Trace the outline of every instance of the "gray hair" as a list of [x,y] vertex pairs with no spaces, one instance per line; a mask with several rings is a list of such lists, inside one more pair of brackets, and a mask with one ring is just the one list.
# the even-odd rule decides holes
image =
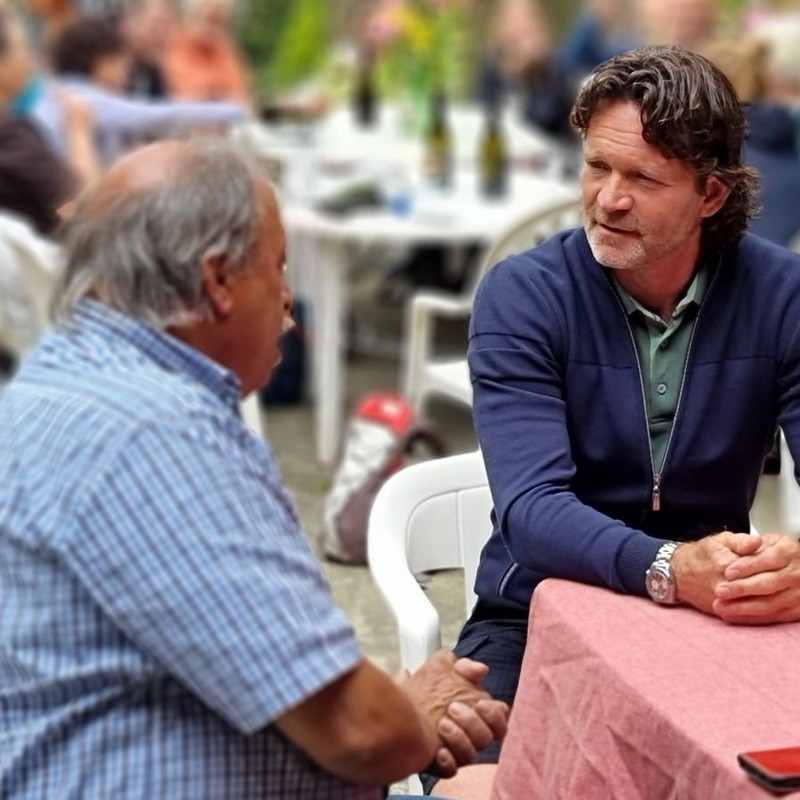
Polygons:
[[113,194],[108,190],[87,193],[63,230],[65,264],[54,293],[53,314],[56,319],[65,320],[79,300],[87,295],[160,329],[190,324],[209,317],[210,309],[205,295],[201,265],[205,258],[224,255],[229,271],[247,270],[252,263],[264,211],[256,191],[256,169],[228,144],[198,140],[189,142],[170,177],[157,185]]

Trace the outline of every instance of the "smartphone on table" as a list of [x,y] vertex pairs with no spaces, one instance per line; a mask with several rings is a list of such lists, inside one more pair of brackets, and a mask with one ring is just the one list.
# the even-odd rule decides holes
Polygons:
[[800,790],[800,746],[739,753],[737,757],[740,766],[754,780],[772,792],[782,794]]

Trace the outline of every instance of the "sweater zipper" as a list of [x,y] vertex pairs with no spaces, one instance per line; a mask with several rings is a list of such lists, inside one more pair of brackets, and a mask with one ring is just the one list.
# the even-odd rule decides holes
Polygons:
[[[648,425],[647,405],[641,363],[632,328],[623,304],[613,287],[609,284],[620,308],[627,327],[634,353],[641,391],[641,396],[644,414],[652,478],[650,504],[652,511],[660,511],[661,507],[662,493],[663,471],[657,471],[655,466],[653,450]],[[695,338],[696,332],[706,300],[711,291],[716,280],[716,269],[698,310],[690,338],[682,374],[675,414],[665,448],[662,463],[662,469],[666,462],[681,408],[686,378]]]
[[662,477],[661,473],[656,471],[655,467],[653,449],[648,424],[647,404],[640,358],[632,328],[624,307],[618,295],[613,292],[623,314],[636,361],[645,426],[646,439],[648,444],[648,449],[652,480],[650,504],[653,511],[659,511],[661,504],[661,485]]

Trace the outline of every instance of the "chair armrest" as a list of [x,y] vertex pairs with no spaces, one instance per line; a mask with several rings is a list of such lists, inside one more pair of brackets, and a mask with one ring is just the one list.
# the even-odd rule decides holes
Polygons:
[[441,646],[440,622],[438,613],[420,586],[409,568],[405,548],[405,530],[402,522],[398,523],[395,502],[386,502],[387,495],[379,492],[370,514],[368,530],[368,564],[374,580],[396,619],[399,631],[401,663],[403,667],[413,671]]
[[436,313],[440,315],[450,317],[467,316],[471,313],[473,298],[467,298],[461,295],[455,297],[444,293],[424,292],[411,297],[412,314],[427,313]]

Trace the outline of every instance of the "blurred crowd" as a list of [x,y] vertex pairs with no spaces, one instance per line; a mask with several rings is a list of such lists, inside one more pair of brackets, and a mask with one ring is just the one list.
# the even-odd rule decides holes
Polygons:
[[180,129],[218,130],[245,117],[250,101],[247,72],[229,29],[231,5],[227,0],[191,0],[182,17],[172,0],[136,0],[114,16],[83,14],[72,0],[29,0],[18,9],[6,4],[0,17],[0,209],[22,217],[43,234],[51,234],[57,223],[59,209],[125,151],[134,146]]
[[[234,0],[122,0],[113,4],[114,13],[98,14],[88,0],[0,0],[0,211],[22,217],[41,235],[51,236],[71,198],[124,152],[147,141],[185,131],[220,132],[260,110],[260,90],[256,90],[233,32]],[[564,34],[557,36],[542,0],[498,0],[492,3],[489,24],[480,35],[482,55],[469,64],[473,99],[490,107],[510,103],[524,122],[560,143],[574,156],[573,173],[579,169],[577,140],[569,125],[569,112],[578,87],[595,66],[617,53],[641,44],[677,44],[700,52],[720,64],[749,110],[748,160],[762,172],[761,211],[753,230],[787,247],[796,242],[800,228],[800,204],[793,202],[800,184],[800,0],[742,0],[738,12],[724,11],[719,0],[587,0]],[[355,51],[370,50],[373,58],[380,58],[380,42],[372,41],[375,16],[410,0],[361,0],[363,7],[351,32]],[[325,114],[327,102],[318,102],[312,111]]]
[[785,246],[800,245],[800,205],[795,201],[800,189],[800,1],[744,3],[738,13],[726,12],[717,0],[587,0],[579,18],[560,41],[553,36],[551,24],[538,0],[506,0],[500,4],[480,74],[479,93],[485,103],[497,102],[498,96],[511,97],[528,123],[560,137],[570,138],[569,111],[578,88],[595,66],[618,52],[644,44],[674,44],[701,53],[715,62],[732,82],[747,110],[749,131],[745,159],[762,173],[761,213],[752,226],[754,232]]

